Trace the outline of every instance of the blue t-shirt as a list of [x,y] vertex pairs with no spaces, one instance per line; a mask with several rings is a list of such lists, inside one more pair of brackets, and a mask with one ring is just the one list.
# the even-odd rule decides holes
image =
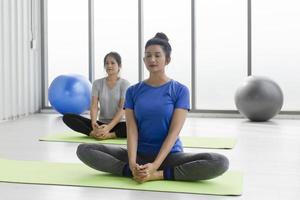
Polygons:
[[[157,155],[168,133],[174,110],[178,108],[189,110],[190,109],[189,100],[189,91],[187,87],[177,81],[171,80],[161,86],[155,87],[149,85],[144,82],[140,82],[128,88],[125,100],[124,108],[131,109],[134,111],[136,121],[138,130],[138,152],[143,154],[152,155]],[[183,151],[182,144],[178,137],[171,151],[171,153]]]

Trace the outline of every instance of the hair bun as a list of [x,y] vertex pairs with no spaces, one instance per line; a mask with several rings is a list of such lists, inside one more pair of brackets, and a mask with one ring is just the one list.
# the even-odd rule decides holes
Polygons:
[[153,37],[156,38],[163,40],[166,40],[168,43],[169,40],[167,36],[165,36],[167,35],[161,32],[157,32],[159,33],[155,33],[157,34]]

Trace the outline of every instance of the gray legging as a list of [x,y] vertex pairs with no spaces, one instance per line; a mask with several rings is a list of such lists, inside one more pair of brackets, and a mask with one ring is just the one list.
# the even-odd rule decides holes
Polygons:
[[[180,152],[169,154],[161,165],[159,170],[164,170],[164,178],[166,179],[190,181],[205,180],[214,178],[224,173],[228,169],[229,163],[228,159],[223,155],[215,153],[189,153]],[[81,161],[90,167],[100,171],[106,172],[120,176],[131,176],[123,172],[129,170],[128,163],[128,159],[127,150],[122,147],[98,144],[79,144],[77,151],[77,155]],[[142,165],[147,163],[154,162],[155,156],[137,154],[137,163]],[[167,168],[171,173],[171,178],[166,178],[166,174]]]

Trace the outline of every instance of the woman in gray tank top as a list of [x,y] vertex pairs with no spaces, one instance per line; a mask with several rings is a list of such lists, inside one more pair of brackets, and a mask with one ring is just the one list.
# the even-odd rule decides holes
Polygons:
[[126,91],[130,84],[128,81],[118,76],[122,65],[121,57],[118,53],[114,52],[109,52],[104,58],[104,67],[107,73],[107,76],[103,78],[95,80],[92,87],[92,100],[90,110],[90,119],[84,117],[79,115],[73,114],[64,114],[63,119],[64,123],[73,130],[95,138],[101,140],[105,139],[118,138],[127,138],[126,128],[126,124],[124,118],[124,112],[123,107]]

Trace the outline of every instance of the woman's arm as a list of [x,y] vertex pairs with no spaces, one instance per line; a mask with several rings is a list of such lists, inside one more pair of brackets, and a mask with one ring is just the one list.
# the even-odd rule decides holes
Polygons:
[[96,96],[92,96],[92,100],[90,108],[90,113],[91,121],[92,125],[91,123],[93,129],[98,128],[97,120],[98,110],[98,97]]
[[119,102],[119,106],[118,104],[119,109],[117,113],[115,115],[112,120],[107,126],[107,130],[110,131],[115,125],[119,123],[122,118],[124,114],[123,105],[124,107],[124,100],[122,97]]
[[127,144],[128,156],[130,168],[133,171],[136,165],[137,150],[138,132],[135,118],[134,113],[132,109],[126,109],[125,112],[126,119],[127,133]]
[[187,112],[187,111],[188,110],[176,108],[174,112],[168,134],[155,160],[152,164],[154,169],[152,170],[157,170],[170,152],[177,139],[180,132],[184,124],[186,118]]

